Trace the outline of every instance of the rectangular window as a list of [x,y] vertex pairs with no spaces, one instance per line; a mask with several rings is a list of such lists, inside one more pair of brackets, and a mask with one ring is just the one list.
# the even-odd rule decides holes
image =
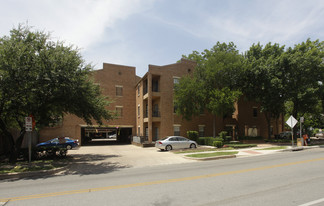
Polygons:
[[179,84],[180,78],[178,77],[173,77],[174,89],[175,87],[176,86],[174,85]]
[[205,135],[204,131],[205,127],[205,125],[199,125],[199,137],[204,137]]
[[258,134],[258,128],[257,130],[256,126],[252,126],[254,127],[248,129],[248,136],[256,137]]
[[123,96],[123,86],[119,86],[118,85],[114,86],[116,87],[116,96]]
[[148,127],[146,127],[145,130],[145,137],[147,141],[148,135]]
[[140,126],[138,126],[137,136],[140,136]]
[[140,96],[140,85],[139,84],[137,89],[138,91],[138,96]]
[[123,107],[121,106],[116,106],[116,114],[118,118],[121,118],[123,115]]
[[156,141],[159,137],[159,128],[158,127],[154,127],[154,128],[153,132],[154,130],[153,135],[153,140]]
[[253,117],[257,117],[258,115],[258,111],[257,107],[253,107]]
[[140,115],[140,105],[138,105],[138,118]]
[[174,108],[174,112],[173,110],[174,114],[176,114],[177,108],[178,108],[175,102],[173,102]]
[[180,125],[174,125],[174,135],[176,136],[180,136]]

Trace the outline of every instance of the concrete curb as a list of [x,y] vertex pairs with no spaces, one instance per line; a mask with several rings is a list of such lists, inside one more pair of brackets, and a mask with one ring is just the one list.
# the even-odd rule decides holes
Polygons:
[[64,167],[59,168],[50,170],[44,170],[34,171],[26,172],[16,173],[0,174],[0,180],[11,179],[15,178],[15,179],[19,178],[19,179],[23,178],[32,177],[38,177],[46,175],[51,175],[65,170],[66,168]]
[[190,157],[184,156],[184,158],[194,160],[205,161],[212,160],[225,159],[232,158],[236,158],[236,155],[224,155],[222,156],[210,157],[200,158]]
[[281,150],[281,152],[291,152],[305,150],[309,149],[320,148],[320,146],[297,146],[299,147],[295,147],[287,149]]

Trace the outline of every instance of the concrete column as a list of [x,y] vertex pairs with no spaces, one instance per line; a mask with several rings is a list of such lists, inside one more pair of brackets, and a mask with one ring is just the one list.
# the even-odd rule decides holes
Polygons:
[[153,138],[151,137],[153,137],[152,122],[152,114],[153,110],[152,105],[152,74],[150,73],[148,73],[148,140],[151,144]]

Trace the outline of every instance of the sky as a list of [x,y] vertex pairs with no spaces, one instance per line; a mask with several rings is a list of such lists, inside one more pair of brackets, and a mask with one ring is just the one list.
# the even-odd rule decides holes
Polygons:
[[52,40],[60,40],[69,45],[74,45],[78,47],[86,63],[91,63],[95,69],[101,69],[104,62],[136,67],[136,74],[141,77],[148,71],[148,65],[164,65],[176,63],[183,55],[187,55],[195,51],[201,52],[205,49],[210,49],[218,42],[233,42],[241,53],[247,51],[253,43],[260,43],[264,45],[270,42],[291,47],[308,39],[324,41],[324,0],[176,0],[0,0],[0,36],[9,35],[10,30],[17,27],[20,23],[26,23],[35,29],[51,33]]

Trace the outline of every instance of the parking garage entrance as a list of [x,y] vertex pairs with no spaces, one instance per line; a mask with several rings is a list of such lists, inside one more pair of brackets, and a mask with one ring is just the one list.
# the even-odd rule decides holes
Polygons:
[[131,142],[132,132],[132,128],[126,127],[128,128],[112,127],[81,127],[81,139],[82,145],[97,145],[118,144],[130,144]]

